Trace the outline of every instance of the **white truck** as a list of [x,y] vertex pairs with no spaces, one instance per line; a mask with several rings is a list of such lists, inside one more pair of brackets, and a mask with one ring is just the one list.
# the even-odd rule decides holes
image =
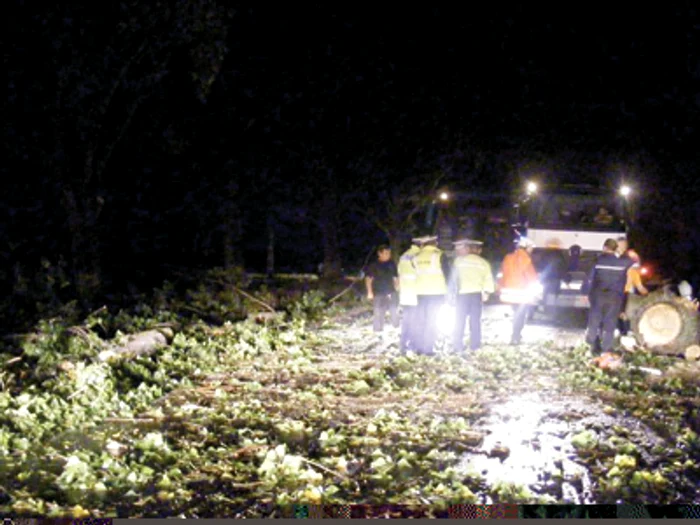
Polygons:
[[516,229],[536,244],[532,256],[543,286],[542,306],[550,312],[558,308],[589,308],[588,298],[582,291],[582,286],[606,239],[626,238],[632,219],[630,211],[630,189],[626,186],[615,190],[583,185],[546,187],[539,187],[535,182],[529,182],[515,204],[516,216]]

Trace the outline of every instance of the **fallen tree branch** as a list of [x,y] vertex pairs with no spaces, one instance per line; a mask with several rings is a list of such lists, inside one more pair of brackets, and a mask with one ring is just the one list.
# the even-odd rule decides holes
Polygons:
[[238,287],[232,286],[233,290],[266,309],[270,312],[275,313],[275,309],[271,306],[263,301],[240,289]]
[[105,418],[104,421],[106,423],[149,423],[153,422],[160,421],[160,419],[152,418],[113,418]]
[[200,316],[206,317],[208,314],[205,312],[199,309],[186,305],[177,305],[177,309],[187,310]]
[[254,482],[242,483],[235,482],[229,483],[229,487],[234,489],[243,490],[251,490],[264,485],[265,482],[258,481]]
[[330,469],[321,464],[303,457],[301,457],[302,462],[306,463],[309,465],[324,471],[327,473],[344,480],[353,480],[348,476],[336,471]]
[[88,314],[87,318],[89,318],[96,315],[107,311],[107,307],[108,306],[104,305],[102,306],[89,314]]
[[259,299],[252,295],[229,283],[219,280],[212,280],[216,283],[226,287],[229,287],[241,295],[261,306],[270,312],[276,313],[276,310],[272,306]]
[[328,301],[328,304],[331,304],[344,295],[349,291],[355,286],[356,282],[352,282],[351,284],[342,291],[336,295]]

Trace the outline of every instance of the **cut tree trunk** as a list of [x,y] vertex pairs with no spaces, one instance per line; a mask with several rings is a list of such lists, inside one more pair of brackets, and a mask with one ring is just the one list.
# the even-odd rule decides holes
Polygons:
[[174,336],[174,331],[170,328],[165,327],[137,333],[129,336],[126,343],[119,347],[101,352],[97,358],[102,362],[117,359],[131,358],[145,355],[149,355],[168,345]]
[[685,359],[689,361],[697,361],[700,357],[700,345],[694,344],[696,345],[691,345],[685,349],[684,354]]

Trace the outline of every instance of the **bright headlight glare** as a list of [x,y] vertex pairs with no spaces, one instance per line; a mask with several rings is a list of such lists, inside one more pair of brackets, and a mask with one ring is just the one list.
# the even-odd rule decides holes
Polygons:
[[455,308],[445,304],[441,306],[437,319],[437,326],[439,331],[443,334],[451,334],[455,324],[455,320],[456,314]]
[[544,289],[543,285],[542,284],[538,282],[530,286],[529,292],[533,295],[539,295],[543,293]]

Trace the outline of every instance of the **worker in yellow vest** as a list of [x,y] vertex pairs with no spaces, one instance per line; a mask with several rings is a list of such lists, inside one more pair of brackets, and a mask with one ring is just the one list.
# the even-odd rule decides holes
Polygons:
[[416,337],[417,341],[416,348],[417,352],[428,355],[432,355],[434,346],[437,339],[438,331],[437,321],[440,309],[445,303],[447,288],[447,277],[449,273],[449,264],[444,254],[437,246],[437,236],[422,237],[423,245],[413,260],[416,268],[416,288],[417,300]]
[[399,302],[402,312],[400,344],[400,350],[404,352],[411,348],[415,349],[416,341],[416,316],[418,300],[416,290],[416,282],[417,276],[414,261],[415,256],[419,253],[422,242],[421,238],[416,238],[412,240],[412,246],[400,256],[398,267],[399,285]]
[[481,347],[481,322],[483,303],[487,300],[489,295],[495,293],[495,285],[491,265],[480,255],[483,242],[467,239],[462,239],[455,242],[456,257],[453,263],[450,279],[450,293],[454,297],[455,309],[455,322],[452,337],[454,351],[460,353],[464,351],[464,336],[466,320],[469,316],[470,350],[475,351]]

